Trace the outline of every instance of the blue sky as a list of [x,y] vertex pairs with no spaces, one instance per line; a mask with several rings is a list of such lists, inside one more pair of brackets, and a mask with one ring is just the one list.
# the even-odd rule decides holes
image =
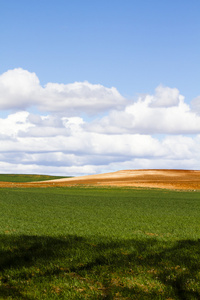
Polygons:
[[107,87],[116,86],[122,95],[132,97],[139,93],[153,92],[156,86],[160,84],[178,88],[184,94],[188,101],[199,95],[200,35],[200,22],[199,18],[200,2],[196,0],[188,1],[184,0],[152,1],[145,0],[139,1],[130,0],[122,1],[117,0],[97,1],[74,0],[70,1],[62,0],[54,1],[50,0],[34,1],[1,1],[0,19],[1,29],[0,37],[1,43],[1,62],[0,69],[1,73],[13,68],[20,67],[36,73],[42,84],[49,82],[55,82],[66,83],[86,80],[92,83],[99,83]]
[[[200,119],[199,115],[200,105],[200,70],[200,21],[199,17],[200,1],[173,0],[163,1],[106,0],[97,1],[87,0],[59,1],[45,0],[40,1],[8,0],[0,2],[0,75],[1,138],[3,142],[0,158],[1,172],[34,172],[73,175],[117,170],[123,168],[168,168],[170,163],[173,168],[200,168],[197,155],[199,144]],[[109,138],[116,147],[107,150],[106,144]],[[50,139],[61,140],[62,147],[50,145],[56,141]],[[79,135],[85,137],[85,141],[78,146]],[[43,132],[43,145],[41,141],[39,132]],[[125,143],[126,147],[119,148],[121,143]],[[141,145],[137,150],[134,143]],[[143,151],[148,146],[150,151]],[[16,153],[20,159],[16,161]],[[85,143],[85,149],[80,147]]]

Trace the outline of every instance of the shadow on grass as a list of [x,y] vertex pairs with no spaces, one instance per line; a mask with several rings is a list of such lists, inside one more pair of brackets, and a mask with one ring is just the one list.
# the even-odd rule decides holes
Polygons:
[[[92,290],[93,299],[167,299],[167,297],[173,297],[173,299],[200,299],[200,241],[182,240],[175,243],[160,241],[154,238],[123,240],[113,241],[106,238],[87,238],[69,235],[64,237],[28,236],[0,235],[0,277],[1,281],[0,290],[1,299],[37,299],[38,297],[34,291],[38,286],[38,293],[42,295],[40,299],[50,298],[56,298],[65,299],[64,293],[66,288],[63,285],[63,277],[65,282],[70,281],[72,290],[74,277],[79,283],[80,288],[77,292],[77,296],[67,299],[85,299],[88,294],[82,295],[81,288],[83,284],[88,286],[90,291]],[[44,287],[51,286],[56,281],[63,293],[60,292],[52,297],[52,289],[43,294]]]

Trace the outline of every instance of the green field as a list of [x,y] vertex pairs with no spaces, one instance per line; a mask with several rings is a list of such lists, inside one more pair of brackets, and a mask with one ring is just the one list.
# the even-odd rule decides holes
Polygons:
[[49,180],[62,178],[66,178],[67,177],[55,176],[44,175],[24,174],[0,174],[0,181],[5,182],[23,182],[40,181]]
[[200,299],[200,192],[183,192],[151,189],[87,188],[69,187],[71,188],[28,188],[0,189],[0,299],[169,299]]

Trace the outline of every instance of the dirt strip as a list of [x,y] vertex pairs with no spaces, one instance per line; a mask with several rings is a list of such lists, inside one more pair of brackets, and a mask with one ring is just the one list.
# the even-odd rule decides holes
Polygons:
[[21,187],[25,188],[32,187],[54,187],[59,186],[63,187],[80,185],[81,186],[86,186],[90,185],[97,186],[133,187],[158,188],[171,189],[194,190],[200,190],[200,171],[186,170],[162,170],[126,170],[109,173],[94,175],[83,176],[71,178],[65,178],[54,180],[47,181],[26,183],[22,183],[0,182],[0,187]]

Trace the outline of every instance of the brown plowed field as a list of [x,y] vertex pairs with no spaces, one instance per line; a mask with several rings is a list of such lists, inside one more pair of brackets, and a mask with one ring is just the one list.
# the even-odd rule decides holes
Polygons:
[[174,189],[196,190],[200,190],[200,171],[182,170],[126,170],[96,175],[91,175],[71,178],[61,179],[39,182],[24,183],[20,183],[0,182],[0,187],[41,187],[70,186],[80,185],[85,186],[90,185],[99,186],[136,187]]

